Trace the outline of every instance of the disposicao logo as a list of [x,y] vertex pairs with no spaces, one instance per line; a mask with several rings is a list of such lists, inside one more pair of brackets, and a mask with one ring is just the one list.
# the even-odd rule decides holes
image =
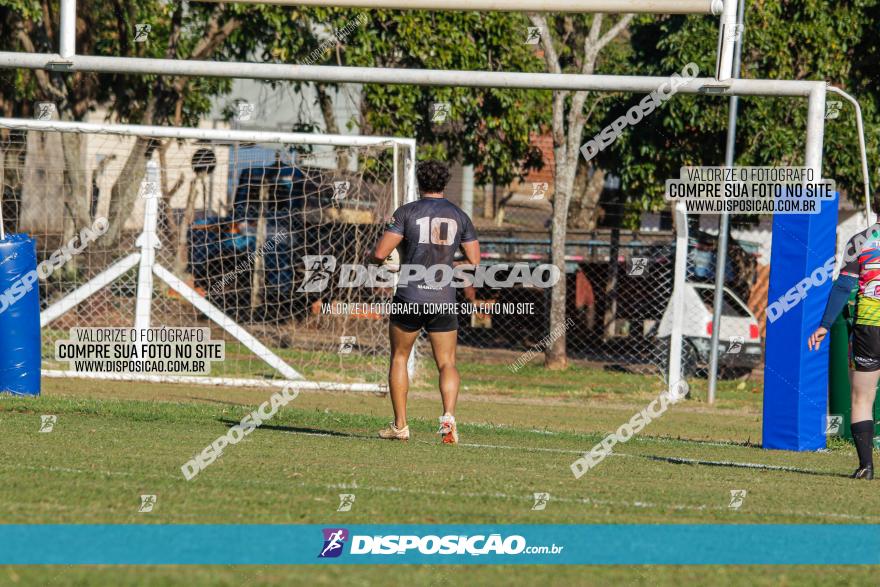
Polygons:
[[324,538],[323,547],[318,557],[321,558],[333,558],[338,557],[342,554],[344,545],[349,536],[349,531],[343,528],[331,528],[322,530]]
[[561,555],[565,546],[555,544],[545,545],[528,545],[524,536],[515,534],[504,536],[496,533],[487,535],[405,535],[370,535],[350,534],[348,530],[343,528],[323,528],[323,547],[317,558],[335,558],[340,556],[349,542],[348,552],[350,556],[405,555],[474,556],[497,555]]

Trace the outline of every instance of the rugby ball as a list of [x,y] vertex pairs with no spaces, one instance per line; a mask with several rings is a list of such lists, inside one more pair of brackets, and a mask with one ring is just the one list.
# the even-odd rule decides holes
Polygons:
[[395,248],[383,263],[383,267],[384,267],[393,272],[398,272],[400,269],[400,255],[397,249]]

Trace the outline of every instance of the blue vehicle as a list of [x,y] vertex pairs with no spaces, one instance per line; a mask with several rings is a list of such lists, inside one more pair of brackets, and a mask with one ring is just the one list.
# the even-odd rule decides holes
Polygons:
[[[277,157],[275,161],[267,165],[260,162],[240,169],[229,216],[208,217],[195,221],[189,231],[189,270],[210,301],[235,317],[263,321],[281,321],[305,315],[318,296],[297,293],[305,272],[303,257],[307,255],[334,255],[340,264],[362,259],[382,228],[376,221],[376,199],[372,186],[352,174],[331,170],[296,166]],[[335,198],[334,185],[342,178],[351,185],[344,201]],[[324,297],[333,297],[331,290]]]

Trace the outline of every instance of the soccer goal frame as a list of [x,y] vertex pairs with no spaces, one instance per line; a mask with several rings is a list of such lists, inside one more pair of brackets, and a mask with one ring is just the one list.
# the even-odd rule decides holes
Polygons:
[[[65,72],[84,71],[112,73],[198,76],[342,83],[369,83],[438,86],[485,87],[610,92],[649,93],[668,80],[663,77],[578,74],[429,70],[181,60],[91,56],[77,54],[75,44],[76,0],[60,0],[58,54],[0,52],[0,68],[30,68]],[[715,78],[695,78],[678,88],[678,93],[723,96],[779,96],[808,99],[809,109],[806,142],[806,167],[812,168],[820,178],[823,146],[826,82],[801,80],[748,80],[731,78],[735,42],[736,0],[554,0],[519,0],[510,3],[487,0],[464,3],[457,0],[338,0],[325,3],[366,8],[457,10],[506,10],[529,11],[558,10],[568,12],[626,12],[700,14],[720,16]],[[673,209],[677,220],[677,248],[673,290],[673,324],[671,336],[668,381],[670,391],[674,393],[681,378],[681,360],[684,313],[683,293],[685,280],[687,231],[685,210],[680,206]],[[235,0],[242,3],[261,4],[262,0]],[[280,4],[291,4],[293,0],[276,0]]]
[[[483,87],[606,92],[649,93],[668,80],[662,77],[553,73],[434,70],[303,65],[295,64],[155,59],[77,55],[75,45],[76,0],[60,0],[58,53],[0,52],[0,68],[28,68],[70,73],[80,71],[112,73],[216,77],[313,82],[468,87]],[[826,92],[835,92],[854,104],[858,117],[863,172],[865,176],[866,201],[870,196],[865,148],[858,102],[822,80],[737,79],[732,77],[736,30],[736,0],[477,0],[469,2],[449,0],[310,0],[302,3],[377,8],[435,10],[469,10],[558,11],[582,13],[611,12],[698,14],[719,16],[718,40],[715,77],[694,78],[678,88],[678,94],[696,94],[719,97],[740,96],[766,96],[807,99],[808,107],[804,166],[821,178],[825,124]],[[676,219],[676,247],[668,383],[671,392],[675,393],[680,380],[687,250],[686,210],[680,205],[672,208]],[[293,0],[233,0],[245,4],[298,4]]]
[[[42,369],[42,377],[67,378],[249,387],[278,387],[291,386],[305,390],[385,392],[385,386],[369,383],[338,383],[307,380],[296,368],[285,361],[234,320],[157,261],[155,251],[158,246],[159,194],[146,195],[143,226],[136,243],[139,250],[120,259],[40,312],[40,328],[45,328],[62,316],[136,267],[138,271],[136,302],[133,324],[136,329],[151,328],[154,279],[158,279],[281,375],[281,379],[253,379],[234,377],[218,377],[124,373],[95,373]],[[414,139],[393,137],[253,131],[58,121],[0,118],[0,129],[69,133],[77,133],[192,140],[291,144],[338,147],[385,147],[392,149],[393,169],[392,203],[394,208],[417,198],[415,173],[416,143]]]

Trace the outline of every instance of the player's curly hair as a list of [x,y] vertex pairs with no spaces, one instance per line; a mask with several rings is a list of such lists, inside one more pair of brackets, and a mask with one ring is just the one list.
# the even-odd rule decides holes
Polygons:
[[450,172],[448,167],[445,163],[435,160],[427,160],[418,163],[416,172],[419,189],[421,193],[442,193],[448,184],[450,177]]
[[873,194],[871,200],[871,206],[872,210],[876,215],[880,216],[880,189],[876,189]]

